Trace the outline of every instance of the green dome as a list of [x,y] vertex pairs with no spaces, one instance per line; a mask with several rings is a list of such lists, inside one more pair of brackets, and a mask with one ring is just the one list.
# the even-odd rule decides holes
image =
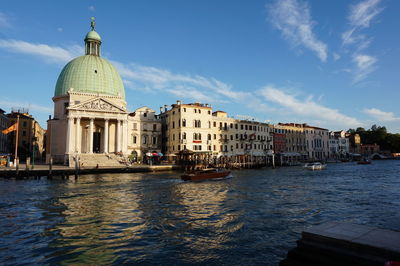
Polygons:
[[92,30],[93,31],[89,31],[86,36],[85,39],[85,40],[89,39],[101,41],[101,37],[100,36],[96,31]]
[[106,60],[94,55],[86,55],[75,58],[66,65],[61,72],[58,78],[55,90],[55,96],[60,96],[67,95],[68,90],[72,87],[74,92],[97,93],[115,96],[120,96],[125,98],[125,90],[120,76],[114,67]]

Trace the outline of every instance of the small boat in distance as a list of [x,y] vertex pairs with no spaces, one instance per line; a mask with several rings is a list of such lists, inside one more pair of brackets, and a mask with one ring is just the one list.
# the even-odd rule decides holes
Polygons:
[[367,164],[371,164],[371,161],[365,158],[362,160],[357,162],[357,164],[366,165]]
[[319,162],[315,162],[311,163],[307,163],[302,167],[309,170],[321,170],[326,168],[326,164],[323,164]]
[[224,169],[212,168],[208,168],[200,170],[186,173],[185,174],[181,176],[181,179],[185,181],[198,181],[212,179],[220,179],[225,178],[229,176],[230,172]]

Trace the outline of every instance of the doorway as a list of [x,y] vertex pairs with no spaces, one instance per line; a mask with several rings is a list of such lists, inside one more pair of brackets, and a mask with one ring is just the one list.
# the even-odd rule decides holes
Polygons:
[[101,133],[99,132],[94,132],[93,135],[93,153],[100,153],[101,137]]

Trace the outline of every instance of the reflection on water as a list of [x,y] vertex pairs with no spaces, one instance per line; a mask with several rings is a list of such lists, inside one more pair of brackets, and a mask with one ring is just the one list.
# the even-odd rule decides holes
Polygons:
[[0,263],[8,265],[21,264],[110,264],[133,263],[156,264],[263,264],[276,265],[294,245],[303,230],[313,225],[332,220],[339,220],[400,230],[400,200],[399,179],[400,161],[383,161],[364,166],[349,163],[329,165],[326,171],[306,171],[296,167],[290,168],[235,171],[232,179],[219,181],[183,182],[179,180],[179,173],[114,174],[83,176],[77,181],[49,180],[0,180]]

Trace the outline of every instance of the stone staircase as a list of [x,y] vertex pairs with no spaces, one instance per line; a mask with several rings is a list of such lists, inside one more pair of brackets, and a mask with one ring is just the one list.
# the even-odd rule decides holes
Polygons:
[[[128,162],[128,158],[126,156],[114,154],[80,154],[79,156],[80,168],[91,167],[124,167],[130,165]],[[69,166],[71,167],[75,167],[75,162],[73,158],[70,158],[69,162]]]

